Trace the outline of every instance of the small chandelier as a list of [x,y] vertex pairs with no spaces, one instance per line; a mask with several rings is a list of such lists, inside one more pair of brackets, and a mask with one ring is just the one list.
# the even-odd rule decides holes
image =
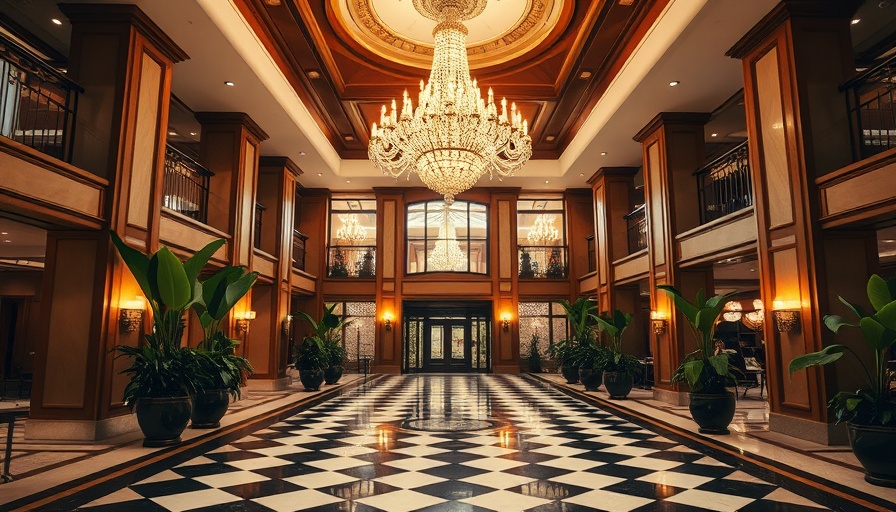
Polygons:
[[416,172],[427,187],[443,195],[446,205],[453,203],[455,195],[469,189],[487,172],[491,180],[496,173],[499,179],[511,175],[531,157],[532,151],[527,122],[512,104],[508,115],[506,99],[502,99],[500,114],[490,88],[484,101],[476,81],[471,80],[465,42],[468,31],[461,21],[473,19],[485,9],[486,0],[413,0],[414,7],[421,15],[438,22],[433,32],[435,42],[433,63],[428,84],[421,81],[416,110],[405,90],[400,114],[393,99],[389,114],[383,105],[379,124],[373,122],[368,152],[369,159],[384,173],[396,178],[405,173],[409,180],[411,172]]
[[536,217],[535,221],[528,234],[527,239],[532,245],[547,245],[558,241],[560,236],[559,231],[554,225],[555,215],[540,214]]
[[725,321],[730,322],[736,322],[742,319],[742,306],[740,302],[734,301],[729,301],[724,307],[722,316]]
[[450,220],[447,206],[444,210],[443,223],[439,228],[439,234],[433,250],[427,258],[427,269],[431,271],[463,271],[467,269],[467,257],[460,248],[456,236],[456,230],[454,225]]
[[367,234],[366,229],[362,226],[360,224],[356,214],[350,214],[346,215],[338,215],[343,224],[337,231],[336,237],[338,241],[353,244],[361,241],[367,238]]

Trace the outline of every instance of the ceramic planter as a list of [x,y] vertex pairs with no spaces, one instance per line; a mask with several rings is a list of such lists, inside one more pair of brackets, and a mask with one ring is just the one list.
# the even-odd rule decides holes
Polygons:
[[632,389],[634,384],[634,379],[632,374],[628,372],[610,372],[608,371],[603,373],[603,380],[610,399],[625,399]]
[[730,433],[727,428],[734,416],[736,401],[735,395],[729,391],[722,394],[712,394],[690,393],[689,408],[693,419],[698,424],[700,433],[722,435]]
[[325,383],[329,385],[333,385],[337,383],[341,378],[344,371],[344,367],[340,365],[330,366],[324,370],[324,377]]
[[193,398],[193,407],[191,421],[191,428],[196,429],[211,429],[219,427],[221,418],[225,415],[229,405],[230,393],[225,389],[218,389],[216,390],[209,390],[196,394]]
[[599,370],[587,369],[583,368],[579,370],[580,380],[584,386],[586,391],[597,391],[601,385],[603,374],[603,372]]
[[300,379],[304,387],[304,391],[317,391],[324,381],[324,371],[320,369],[314,369],[312,370],[300,370]]
[[191,397],[185,395],[184,397],[162,398],[141,398],[137,400],[136,411],[138,423],[144,435],[144,447],[156,447],[176,445],[181,443],[181,435],[191,417],[192,403]]
[[890,487],[896,487],[896,459],[893,455],[896,451],[896,427],[872,426],[847,423],[850,444],[855,455],[866,471],[865,480],[875,485]]
[[579,370],[578,366],[570,366],[562,365],[561,368],[561,372],[566,380],[567,384],[576,384],[579,380]]

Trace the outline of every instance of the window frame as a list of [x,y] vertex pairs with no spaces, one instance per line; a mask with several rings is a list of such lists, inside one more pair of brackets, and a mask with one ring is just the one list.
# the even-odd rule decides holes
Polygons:
[[[455,275],[490,276],[491,267],[490,260],[490,238],[491,224],[489,204],[472,201],[455,201],[452,205],[466,204],[466,238],[457,237],[457,242],[466,244],[467,270],[463,271],[443,270],[428,270],[430,253],[427,249],[429,241],[439,241],[439,237],[429,238],[429,214],[435,210],[430,210],[430,205],[444,205],[443,200],[424,200],[408,203],[405,208],[404,236],[405,240],[405,258],[404,273],[406,277],[422,275]],[[482,238],[471,238],[471,208],[472,204],[484,208],[485,234]],[[422,211],[423,217],[423,238],[410,238],[409,220],[411,208],[421,204],[425,206]],[[423,242],[425,256],[424,263],[426,270],[410,272],[411,240]],[[484,250],[484,256],[483,260],[485,269],[482,273],[471,271],[472,265],[470,254],[471,241],[483,241]]]

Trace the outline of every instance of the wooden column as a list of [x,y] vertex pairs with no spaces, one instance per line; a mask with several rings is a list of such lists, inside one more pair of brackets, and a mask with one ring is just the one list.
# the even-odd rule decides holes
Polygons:
[[[727,53],[743,61],[747,121],[758,233],[759,263],[761,274],[761,295],[767,310],[765,329],[771,429],[821,443],[843,442],[843,430],[832,427],[826,403],[838,389],[857,389],[863,386],[859,369],[843,364],[788,375],[787,366],[794,356],[818,350],[835,340],[822,323],[824,314],[850,315],[835,297],[839,295],[865,304],[865,282],[879,265],[874,231],[824,232],[819,226],[819,196],[816,179],[851,162],[848,120],[843,98],[837,87],[855,73],[849,23],[860,1],[822,0],[811,2],[785,0],[778,5]],[[799,313],[800,326],[788,332],[777,332],[771,311],[776,300]],[[866,348],[855,333],[841,332],[835,339],[861,352]]]
[[[376,188],[377,212],[377,226],[376,311],[376,331],[374,356],[372,371],[380,373],[400,373],[402,366],[402,302],[401,283],[406,259],[405,232],[406,228],[405,221],[406,202],[403,190],[391,188]],[[391,328],[387,330],[383,320],[385,314],[391,314]]]
[[[497,189],[491,194],[490,223],[494,228],[489,230],[490,239],[490,249],[493,255],[490,263],[495,289],[493,304],[492,345],[492,370],[496,373],[519,373],[519,334],[518,313],[519,309],[517,292],[519,272],[518,267],[517,232],[517,204],[519,197],[519,189]],[[508,330],[504,331],[501,318],[505,313],[510,315],[510,325]]]
[[[73,24],[68,74],[86,89],[79,99],[72,163],[109,181],[104,214],[110,228],[116,230],[128,244],[144,252],[157,249],[161,190],[172,66],[188,57],[135,5],[66,4],[59,6]],[[114,360],[109,350],[117,344],[137,344],[149,325],[148,317],[138,332],[122,332],[118,324],[119,305],[140,295],[139,288],[114,251],[107,231],[51,231],[48,236],[41,318],[42,329],[36,347],[35,379],[26,437],[30,439],[98,440],[137,429],[135,420],[122,405],[122,391],[128,377],[119,374],[127,361]]]
[[572,286],[571,291],[575,294],[579,293],[576,284],[580,278],[589,272],[588,249],[588,243],[586,237],[595,233],[594,214],[591,189],[567,189],[564,193],[564,202],[566,215],[566,239],[568,247],[568,277]]
[[665,333],[652,337],[651,348],[655,363],[655,380],[654,397],[673,403],[685,403],[686,398],[670,380],[684,355],[696,349],[685,319],[675,312],[665,293],[656,291],[656,285],[666,284],[678,287],[686,297],[693,298],[701,287],[710,295],[713,289],[711,269],[681,269],[677,263],[675,236],[699,225],[699,214],[696,184],[692,173],[701,167],[705,158],[703,126],[709,119],[709,113],[660,113],[633,138],[642,144],[643,151],[645,194],[648,229],[648,260],[652,310],[667,313],[668,327]]
[[598,170],[588,181],[592,188],[593,206],[596,238],[595,239],[596,267],[598,275],[597,293],[600,310],[611,310],[616,308],[612,270],[612,262],[629,255],[627,225],[624,218],[633,208],[631,197],[634,186],[634,177],[638,169],[634,167],[605,167]]

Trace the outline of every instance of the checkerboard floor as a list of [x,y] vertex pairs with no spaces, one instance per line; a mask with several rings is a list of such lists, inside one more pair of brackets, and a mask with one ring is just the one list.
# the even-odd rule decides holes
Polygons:
[[84,511],[332,511],[596,511],[814,511],[827,509],[809,500],[562,393],[514,376],[474,375],[413,375],[388,377],[369,387],[359,388],[243,438],[84,505]]

